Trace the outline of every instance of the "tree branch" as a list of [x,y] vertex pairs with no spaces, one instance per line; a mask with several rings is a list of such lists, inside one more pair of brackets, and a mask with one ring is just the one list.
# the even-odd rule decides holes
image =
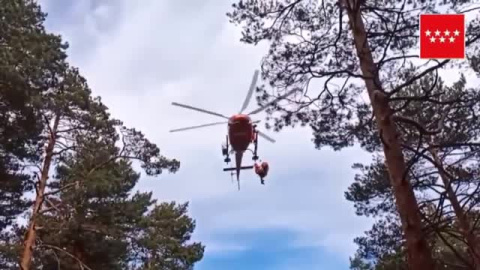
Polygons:
[[64,249],[60,248],[59,247],[47,244],[40,244],[39,247],[43,247],[59,251],[63,252],[65,254],[76,261],[84,268],[88,270],[94,270],[92,269],[82,262],[82,261],[72,254]]

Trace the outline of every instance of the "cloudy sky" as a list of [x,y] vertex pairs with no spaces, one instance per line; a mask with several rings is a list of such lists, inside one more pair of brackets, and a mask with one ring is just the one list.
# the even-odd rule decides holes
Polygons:
[[[260,157],[270,163],[271,170],[264,187],[252,172],[243,172],[240,193],[229,175],[221,170],[224,165],[220,147],[225,137],[226,127],[221,126],[180,133],[167,133],[171,129],[217,121],[215,117],[170,106],[171,101],[185,103],[226,114],[236,113],[241,107],[253,74],[266,50],[265,46],[252,47],[239,43],[240,31],[228,23],[225,13],[229,10],[231,2],[223,0],[144,0],[140,1],[120,0],[44,0],[40,2],[49,15],[47,22],[48,30],[61,34],[70,44],[69,54],[72,65],[78,66],[96,95],[100,95],[114,116],[143,131],[153,141],[159,145],[165,156],[178,158],[181,162],[181,170],[176,174],[165,174],[157,178],[143,178],[139,189],[152,191],[158,200],[190,201],[191,214],[197,223],[195,238],[206,245],[205,257],[195,269],[348,269],[348,258],[355,250],[352,239],[368,228],[370,221],[355,216],[352,205],[344,199],[344,192],[353,179],[352,163],[370,159],[364,152],[353,149],[337,152],[314,149],[309,130],[297,128],[270,135],[278,141],[274,145],[262,139],[260,143]],[[256,105],[253,101],[248,109],[253,110]]]

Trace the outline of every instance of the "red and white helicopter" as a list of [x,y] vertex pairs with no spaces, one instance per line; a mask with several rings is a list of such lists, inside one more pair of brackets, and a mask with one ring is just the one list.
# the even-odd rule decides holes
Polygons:
[[[240,185],[239,178],[241,169],[242,170],[255,168],[256,173],[260,176],[263,185],[263,178],[268,172],[268,163],[264,162],[260,164],[256,163],[252,166],[242,166],[242,161],[244,153],[248,150],[252,151],[253,155],[252,159],[255,162],[259,159],[257,152],[258,146],[258,135],[274,144],[275,140],[258,130],[256,124],[261,121],[252,121],[250,116],[258,113],[264,110],[269,106],[288,96],[297,90],[293,90],[273,100],[263,106],[252,111],[246,114],[243,113],[247,107],[252,97],[259,74],[259,70],[256,70],[253,77],[248,93],[239,113],[230,117],[214,112],[174,102],[173,101],[172,105],[197,111],[227,119],[227,121],[210,123],[201,125],[182,128],[172,130],[169,132],[176,132],[200,128],[211,126],[228,124],[228,134],[226,137],[226,144],[222,148],[222,153],[225,157],[224,161],[228,164],[231,160],[229,154],[235,153],[235,167],[231,168],[224,168],[223,171],[236,171],[238,187],[240,190]],[[247,149],[253,143],[254,150]],[[233,149],[229,151],[229,146]]]

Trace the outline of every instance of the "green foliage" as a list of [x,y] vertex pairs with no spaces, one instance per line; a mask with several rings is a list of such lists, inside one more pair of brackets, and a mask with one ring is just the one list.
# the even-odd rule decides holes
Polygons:
[[10,225],[16,216],[24,211],[29,205],[22,196],[26,191],[30,190],[27,182],[30,178],[30,175],[19,173],[20,169],[18,164],[11,161],[11,160],[4,158],[0,163],[0,232],[9,225]]
[[18,256],[21,251],[21,242],[22,238],[21,237],[22,229],[15,224],[14,223],[11,230],[7,231],[2,231],[0,234],[0,264],[3,268],[1,269],[18,269]]
[[39,7],[34,1],[15,0],[11,1],[3,0],[0,3],[0,58],[2,62],[0,69],[0,112],[1,122],[0,143],[2,151],[16,155],[22,158],[30,154],[25,145],[35,145],[37,138],[33,135],[38,135],[42,126],[41,116],[36,109],[40,105],[38,98],[41,93],[46,91],[55,83],[57,74],[64,70],[64,64],[66,44],[62,44],[60,37],[46,33],[42,24],[44,16]]
[[169,269],[174,270],[193,269],[194,263],[202,259],[204,250],[204,246],[199,243],[188,243],[195,228],[195,223],[187,214],[188,203],[178,205],[173,203],[163,203],[156,205],[150,213],[142,220],[141,224],[135,232],[135,238],[132,249],[134,255],[134,261],[141,265],[135,268],[140,270],[160,269]]
[[357,215],[376,216],[385,213],[392,213],[395,209],[394,198],[392,188],[390,184],[388,172],[383,159],[377,157],[372,165],[368,166],[361,164],[354,164],[353,168],[361,171],[361,173],[355,175],[355,182],[350,186],[345,194],[346,199],[353,202]]
[[[354,257],[350,259],[350,268],[356,270],[384,270],[409,269],[407,264],[405,250],[402,244],[402,238],[400,225],[397,218],[388,218],[377,221],[373,226],[371,230],[367,231],[365,236],[356,238],[355,242],[359,247]],[[429,232],[429,242],[432,247],[434,259],[437,261],[437,269],[453,270],[462,269],[472,269],[472,259],[463,240],[455,223],[450,220],[443,220],[444,222],[442,226],[434,228],[435,232]]]
[[363,266],[366,269],[407,269],[406,265],[405,256],[403,245],[403,238],[399,220],[394,216],[390,216],[390,217],[377,221],[368,232],[367,231],[365,236],[355,238],[354,242],[358,245],[358,249],[353,259],[351,259],[351,269],[356,269],[360,270]]

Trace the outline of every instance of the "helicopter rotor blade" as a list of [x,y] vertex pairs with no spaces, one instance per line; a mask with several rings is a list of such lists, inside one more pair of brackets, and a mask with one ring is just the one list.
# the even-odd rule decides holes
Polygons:
[[268,141],[272,142],[270,143],[275,143],[275,140],[267,135],[260,131],[258,131],[258,135],[262,137]]
[[205,127],[219,125],[224,124],[228,124],[228,121],[223,121],[225,122],[218,122],[206,124],[195,126],[187,127],[178,129],[170,130],[170,132],[176,132],[188,130],[200,128]]
[[275,103],[300,90],[299,88],[296,88],[292,90],[281,96],[269,102],[263,106],[258,108],[253,111],[247,114],[250,115],[256,114],[264,110],[269,106]]
[[197,111],[212,115],[218,116],[227,119],[229,119],[230,118],[221,114],[206,110],[194,107],[187,105],[181,104],[176,102],[172,102],[172,105],[181,107]]
[[258,79],[259,74],[259,70],[255,70],[251,83],[250,87],[241,109],[239,113],[240,114],[246,109],[250,101],[256,85],[256,83]]

